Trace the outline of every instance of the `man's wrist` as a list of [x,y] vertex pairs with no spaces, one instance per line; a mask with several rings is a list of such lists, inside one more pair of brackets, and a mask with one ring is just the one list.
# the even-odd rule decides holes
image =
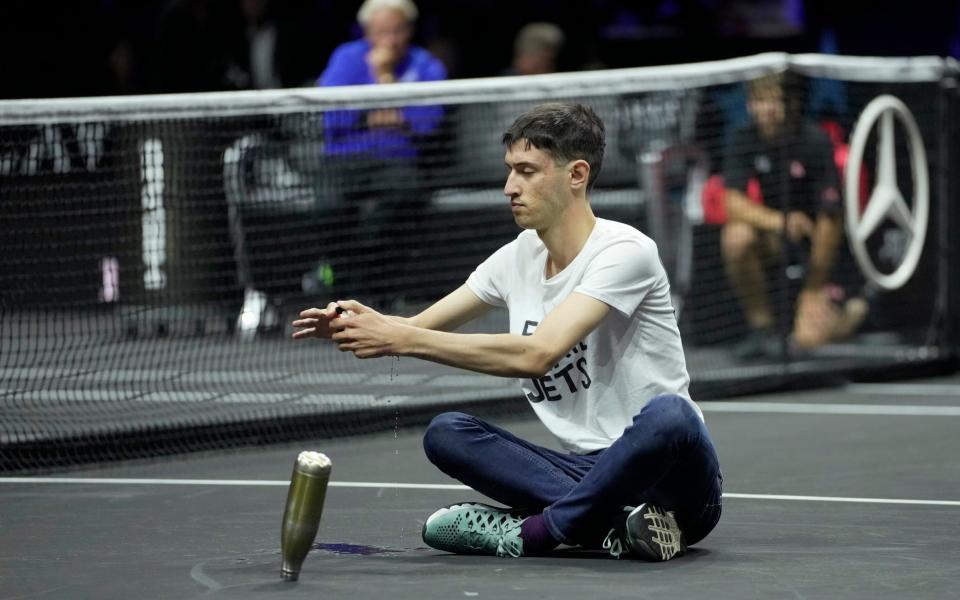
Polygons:
[[412,326],[404,322],[400,322],[397,327],[398,334],[394,341],[391,354],[399,356],[410,354],[414,345],[414,341],[418,328]]

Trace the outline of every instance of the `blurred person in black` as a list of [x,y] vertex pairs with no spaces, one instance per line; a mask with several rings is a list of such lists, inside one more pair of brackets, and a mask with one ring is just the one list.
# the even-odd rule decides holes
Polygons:
[[801,95],[785,74],[774,74],[748,82],[748,110],[752,118],[751,122],[734,133],[724,157],[726,223],[721,232],[722,255],[727,276],[743,308],[748,328],[748,335],[735,349],[735,356],[744,359],[779,354],[780,348],[775,316],[767,289],[766,268],[786,255],[789,261],[798,258],[804,262],[802,284],[796,299],[791,341],[796,348],[812,348],[849,333],[862,319],[862,305],[848,302],[843,313],[833,305],[827,288],[843,237],[842,206],[837,169],[830,139],[815,123],[801,117]]
[[170,0],[162,8],[157,19],[154,64],[154,91],[165,93],[257,89],[309,86],[322,63],[318,58],[330,47],[331,29],[338,15],[334,12],[324,18],[320,13],[328,8],[312,6],[304,0],[288,0],[282,3],[271,0]]
[[234,47],[232,69],[238,84],[243,87],[258,89],[301,87],[311,86],[316,72],[322,64],[317,58],[324,50],[323,41],[333,33],[329,24],[323,25],[324,17],[302,0],[280,2],[276,0],[235,0],[239,11],[240,23],[233,38]]

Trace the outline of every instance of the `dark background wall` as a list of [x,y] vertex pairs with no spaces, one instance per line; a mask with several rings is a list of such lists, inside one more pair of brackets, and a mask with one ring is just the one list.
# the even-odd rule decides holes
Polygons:
[[[917,0],[893,3],[823,0],[592,0],[585,2],[481,0],[454,2],[447,0],[421,0],[416,41],[432,49],[446,61],[452,77],[481,77],[499,75],[510,63],[513,37],[526,22],[549,21],[561,25],[569,39],[559,65],[561,71],[651,65],[718,59],[765,51],[826,52],[861,55],[960,55],[960,8],[955,0]],[[17,98],[241,89],[250,87],[243,6],[258,0],[9,0],[0,7],[0,51],[3,57],[0,97]],[[283,88],[311,84],[322,70],[333,47],[360,34],[354,18],[361,0],[276,0],[267,7],[266,17],[276,24],[278,35],[278,68]]]

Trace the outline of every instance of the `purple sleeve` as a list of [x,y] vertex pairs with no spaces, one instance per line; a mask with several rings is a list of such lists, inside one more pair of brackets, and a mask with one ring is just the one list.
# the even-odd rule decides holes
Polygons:
[[[402,109],[403,116],[413,132],[417,134],[428,134],[434,131],[439,125],[443,115],[443,108],[437,104],[426,106],[406,107]],[[446,79],[446,70],[441,61],[428,54],[421,71],[419,81],[440,81]]]
[[[319,78],[317,82],[320,87],[351,85],[363,83],[362,76],[366,71],[366,63],[362,62],[358,63],[350,51],[350,46],[343,45],[337,48],[331,56],[327,66]],[[338,110],[326,112],[323,116],[325,134],[329,142],[334,142],[342,136],[358,129],[363,111],[355,110]]]
[[357,65],[356,62],[350,54],[347,47],[341,46],[334,50],[325,69],[320,76],[317,82],[318,86],[341,86],[359,83],[357,75],[358,68],[366,65]]

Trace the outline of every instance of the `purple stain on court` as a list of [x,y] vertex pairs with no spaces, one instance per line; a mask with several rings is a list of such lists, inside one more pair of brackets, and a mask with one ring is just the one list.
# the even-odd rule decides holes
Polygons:
[[315,543],[311,549],[326,551],[342,555],[360,555],[365,556],[400,552],[400,550],[394,550],[380,547],[340,543]]

